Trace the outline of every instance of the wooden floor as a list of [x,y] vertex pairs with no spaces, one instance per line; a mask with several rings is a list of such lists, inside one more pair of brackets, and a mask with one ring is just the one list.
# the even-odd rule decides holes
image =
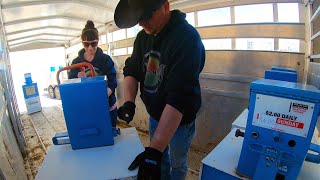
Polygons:
[[[23,131],[26,139],[27,145],[28,155],[25,160],[28,172],[29,177],[35,178],[39,168],[47,152],[50,148],[52,144],[51,138],[54,134],[58,132],[62,132],[66,131],[66,127],[64,119],[63,112],[61,105],[58,105],[50,107],[44,107],[42,111],[40,112],[29,115],[25,114],[21,116],[21,120],[23,125]],[[198,179],[199,172],[201,160],[207,155],[207,153],[198,151],[192,147],[188,155],[188,171],[187,180],[193,180]],[[149,146],[149,136],[147,132],[142,131],[138,129],[138,131],[141,141],[144,146]],[[117,126],[123,128],[128,127],[128,125],[123,123],[118,123]]]

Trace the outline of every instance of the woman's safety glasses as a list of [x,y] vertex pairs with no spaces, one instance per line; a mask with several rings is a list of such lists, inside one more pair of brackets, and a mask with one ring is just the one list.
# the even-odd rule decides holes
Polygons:
[[89,47],[91,44],[92,47],[96,47],[98,44],[98,40],[93,40],[95,41],[82,41],[83,46],[85,47]]

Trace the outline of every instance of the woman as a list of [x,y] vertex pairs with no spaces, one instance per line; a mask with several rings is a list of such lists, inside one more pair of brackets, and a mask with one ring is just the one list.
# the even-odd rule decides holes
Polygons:
[[[99,40],[99,35],[98,31],[95,27],[94,23],[92,21],[88,20],[85,27],[82,31],[81,38],[83,46],[83,49],[79,50],[78,57],[73,60],[71,64],[78,64],[76,63],[86,62],[90,63],[93,67],[95,72],[95,75],[100,76],[106,75],[108,80],[107,79],[108,88],[107,86],[109,100],[108,100],[110,108],[110,115],[111,119],[112,127],[116,128],[117,114],[116,100],[115,93],[115,89],[117,86],[116,76],[116,72],[114,67],[114,63],[111,58],[111,57],[106,54],[104,54],[101,48],[97,47]],[[71,69],[69,73],[69,79],[76,78],[81,78],[91,76],[91,71],[87,66],[85,70],[86,71],[82,72],[78,69]]]

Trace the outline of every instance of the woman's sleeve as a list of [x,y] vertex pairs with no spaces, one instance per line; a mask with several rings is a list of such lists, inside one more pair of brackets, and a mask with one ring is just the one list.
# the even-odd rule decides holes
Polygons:
[[115,71],[114,63],[110,56],[107,55],[106,70],[105,74],[107,75],[108,81],[108,86],[112,91],[114,93],[117,86],[116,69]]
[[[71,68],[68,74],[68,79],[78,78],[78,72],[80,72],[80,70],[76,68],[73,68],[72,70]],[[79,63],[76,61],[78,61],[76,57],[72,62],[72,64],[71,65]]]

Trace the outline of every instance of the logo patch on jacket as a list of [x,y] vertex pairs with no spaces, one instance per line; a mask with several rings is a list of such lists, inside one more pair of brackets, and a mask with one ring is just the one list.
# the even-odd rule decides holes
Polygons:
[[165,68],[165,65],[161,64],[160,59],[160,53],[155,51],[152,51],[152,50],[144,55],[144,68],[146,75],[145,73],[144,87],[145,91],[149,93],[156,93],[158,90],[159,86],[160,86],[163,79],[164,72]]

